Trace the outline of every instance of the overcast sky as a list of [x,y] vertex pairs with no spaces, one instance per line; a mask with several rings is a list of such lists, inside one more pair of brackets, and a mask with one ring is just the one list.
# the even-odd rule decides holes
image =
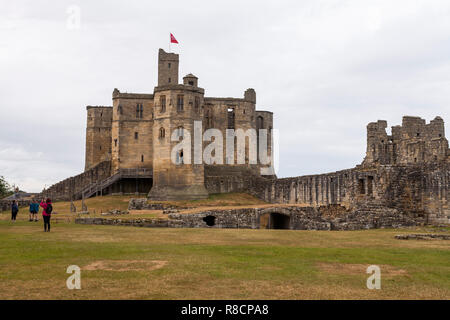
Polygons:
[[[360,0],[262,1],[151,1],[84,1],[0,0],[0,174],[26,191],[40,191],[44,187],[84,171],[86,105],[110,105],[113,88],[129,92],[152,93],[157,80],[157,54],[160,47],[168,50],[169,32],[173,33],[181,44],[172,46],[173,51],[180,54],[180,77],[191,72],[197,76],[206,96],[242,97],[245,89],[253,87],[257,94],[257,108],[274,112],[274,127],[280,130],[280,177],[329,172],[353,167],[362,161],[365,153],[366,123],[380,119],[387,120],[389,126],[401,124],[403,114],[424,117],[428,122],[439,114],[447,122],[450,118],[450,0],[396,0],[364,1]],[[73,14],[80,8],[80,24],[78,29]]]

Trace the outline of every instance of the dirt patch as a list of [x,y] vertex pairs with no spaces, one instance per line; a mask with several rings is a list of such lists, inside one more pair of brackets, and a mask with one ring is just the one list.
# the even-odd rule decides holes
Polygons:
[[162,268],[167,264],[167,261],[155,260],[99,260],[101,261],[96,261],[82,268],[82,270],[87,270],[91,271],[95,270],[118,271],[150,271]]
[[[331,263],[324,263],[322,262],[317,264],[317,266],[321,271],[332,274],[356,275],[366,274],[366,270],[370,266],[366,264],[353,264]],[[381,276],[394,276],[407,275],[407,271],[402,269],[397,268],[390,265],[378,265],[380,268]]]

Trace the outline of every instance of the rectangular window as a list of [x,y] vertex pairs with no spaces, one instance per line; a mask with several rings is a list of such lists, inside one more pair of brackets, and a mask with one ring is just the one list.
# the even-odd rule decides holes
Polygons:
[[135,138],[137,141],[138,137],[138,132],[135,132]]
[[177,98],[177,111],[183,111],[184,109],[184,96],[182,95],[178,95]]
[[367,185],[367,191],[368,195],[373,195],[373,189],[374,177],[372,176],[368,176]]
[[361,194],[365,194],[365,180],[363,179],[359,179],[358,182],[359,193]]
[[142,103],[138,103],[136,106],[136,118],[143,118],[143,105]]
[[160,96],[160,109],[161,107],[160,111],[161,113],[165,112],[166,108],[166,97],[167,96],[164,95]]
[[114,139],[114,142],[116,148],[117,146],[117,139]]

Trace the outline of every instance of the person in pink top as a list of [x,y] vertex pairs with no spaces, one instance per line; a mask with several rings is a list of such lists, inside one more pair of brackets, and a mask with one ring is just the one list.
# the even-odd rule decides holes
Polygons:
[[50,197],[45,200],[46,199],[42,199],[40,205],[43,209],[42,216],[43,214],[44,226],[44,232],[50,232],[50,222],[51,214],[53,210],[53,209]]

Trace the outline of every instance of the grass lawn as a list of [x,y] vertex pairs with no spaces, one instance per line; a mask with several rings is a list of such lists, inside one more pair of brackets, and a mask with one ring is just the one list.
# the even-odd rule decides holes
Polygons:
[[[450,299],[450,247],[448,241],[439,240],[433,241],[395,240],[394,235],[402,233],[431,231],[427,229],[415,230],[315,231],[221,229],[160,229],[129,227],[77,225],[73,223],[57,223],[52,225],[52,233],[43,233],[42,221],[36,223],[19,220],[14,224],[4,219],[0,223],[0,299]],[[373,264],[381,267],[381,290],[370,290],[366,288],[366,268]],[[81,267],[81,290],[70,290],[66,289],[67,267],[73,264]]]
[[[226,194],[211,194],[208,199],[196,200],[174,201],[153,201],[153,203],[163,203],[169,205],[173,205],[181,207],[193,207],[197,208],[204,207],[232,207],[245,206],[268,205],[267,203],[250,195],[243,193],[230,193]],[[115,209],[126,211],[131,198],[136,198],[137,196],[125,195],[127,196],[107,196],[90,198],[85,200],[85,203],[91,216],[100,216],[100,213]],[[64,220],[73,220],[77,215],[70,212],[70,202],[62,201],[52,203],[55,215],[54,218]],[[28,207],[21,207],[17,219],[24,220],[28,219]],[[0,220],[6,220],[10,219],[10,210],[1,212],[0,210]],[[78,200],[73,202],[78,212],[82,210],[81,200]],[[155,214],[147,214],[142,217],[155,217]],[[43,209],[41,207],[39,217]],[[121,218],[127,218],[122,215]]]

